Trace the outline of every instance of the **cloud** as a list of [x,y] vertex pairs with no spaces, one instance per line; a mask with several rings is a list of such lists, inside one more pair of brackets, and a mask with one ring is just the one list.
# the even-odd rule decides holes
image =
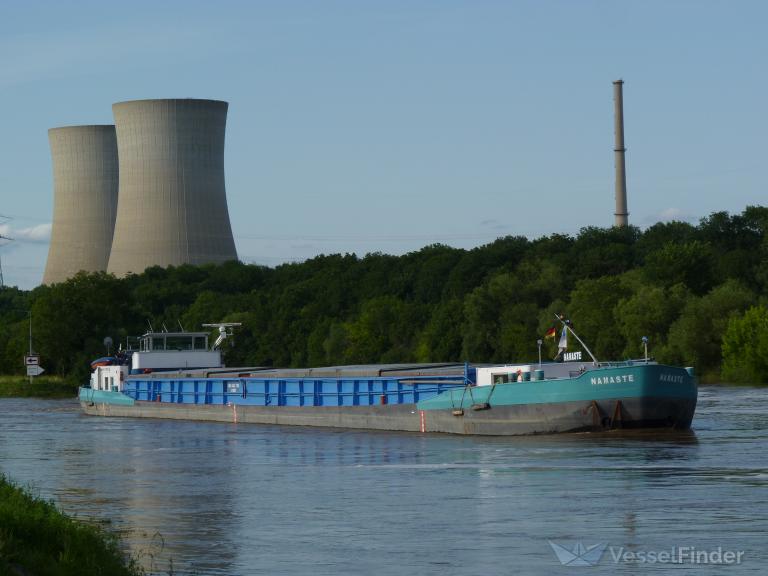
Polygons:
[[503,223],[496,219],[487,219],[480,222],[479,226],[484,229],[499,230],[506,230],[509,228],[508,224]]
[[37,243],[47,243],[50,239],[52,223],[44,223],[33,226],[24,228],[13,228],[7,224],[0,225],[0,235],[4,236],[18,242]]
[[674,207],[668,207],[656,213],[649,215],[645,218],[646,223],[651,224],[659,222],[669,222],[674,221],[689,222],[696,222],[697,217],[678,208]]

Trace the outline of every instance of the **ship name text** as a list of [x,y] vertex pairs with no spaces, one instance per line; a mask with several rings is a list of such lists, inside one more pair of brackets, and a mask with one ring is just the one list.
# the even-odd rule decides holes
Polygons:
[[594,377],[591,378],[591,385],[619,384],[629,382],[634,382],[634,374],[622,374],[614,376]]

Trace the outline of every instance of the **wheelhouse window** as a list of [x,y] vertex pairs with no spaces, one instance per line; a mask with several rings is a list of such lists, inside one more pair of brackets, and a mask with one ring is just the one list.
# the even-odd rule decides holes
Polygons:
[[166,350],[174,350],[178,351],[191,350],[193,349],[193,336],[167,336],[166,339]]
[[152,333],[143,336],[140,343],[140,349],[142,352],[163,351],[208,351],[208,336],[200,333],[172,333],[162,334]]

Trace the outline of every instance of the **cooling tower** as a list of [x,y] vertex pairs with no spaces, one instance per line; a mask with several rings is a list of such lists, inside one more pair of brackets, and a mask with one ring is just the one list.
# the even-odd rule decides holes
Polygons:
[[113,105],[120,164],[119,197],[113,242],[107,270],[119,276],[143,272],[147,267],[189,264],[218,263],[237,258],[227,207],[224,174],[224,149],[227,102],[193,99],[131,100]]
[[110,254],[117,204],[118,182],[118,158],[115,127],[111,125],[91,125],[54,128],[48,131],[52,157],[54,188],[54,209],[51,239],[47,263],[43,279],[44,285],[63,281],[82,270],[90,272],[106,270]]

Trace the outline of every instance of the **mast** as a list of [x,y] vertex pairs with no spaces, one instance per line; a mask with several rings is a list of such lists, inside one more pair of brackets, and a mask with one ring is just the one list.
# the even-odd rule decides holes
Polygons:
[[561,322],[565,330],[571,333],[582,346],[592,359],[595,365],[599,365],[599,362],[592,352],[573,330],[570,325],[569,321],[561,319],[559,315],[555,314],[556,319]]

